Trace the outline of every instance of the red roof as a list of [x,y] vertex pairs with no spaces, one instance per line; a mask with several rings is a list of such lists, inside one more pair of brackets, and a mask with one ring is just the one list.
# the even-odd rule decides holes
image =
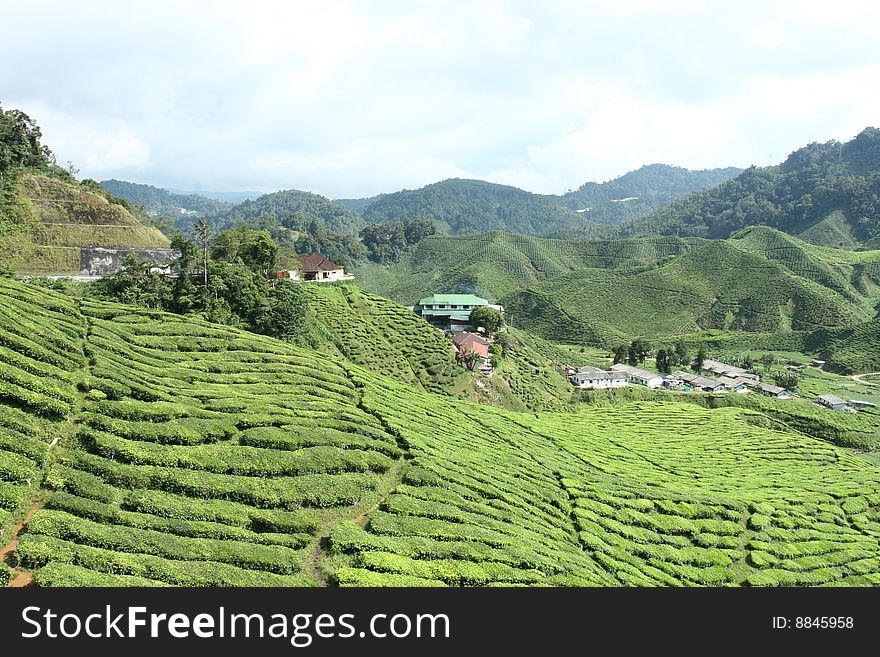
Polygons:
[[309,254],[311,255],[298,256],[298,260],[300,264],[301,268],[304,272],[331,271],[337,271],[343,269],[340,266],[316,253]]
[[468,343],[474,343],[486,346],[490,344],[488,340],[478,334],[470,332],[464,332],[453,336],[452,340],[456,345],[461,346]]

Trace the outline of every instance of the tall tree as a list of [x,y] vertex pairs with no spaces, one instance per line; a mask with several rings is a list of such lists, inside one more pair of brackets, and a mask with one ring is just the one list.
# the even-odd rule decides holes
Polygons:
[[208,262],[209,252],[212,234],[212,228],[210,224],[204,217],[200,217],[193,228],[193,236],[196,242],[199,246],[203,256],[202,265],[203,280],[205,289],[208,287]]
[[693,362],[693,370],[698,373],[702,371],[707,355],[706,351],[705,346],[701,345],[695,358]]

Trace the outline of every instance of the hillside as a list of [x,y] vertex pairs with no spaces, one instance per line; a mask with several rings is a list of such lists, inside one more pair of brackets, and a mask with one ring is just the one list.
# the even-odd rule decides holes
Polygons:
[[421,241],[394,266],[365,265],[355,270],[358,281],[364,288],[392,299],[404,305],[413,305],[421,298],[439,290],[452,292],[475,293],[496,300],[517,290],[585,268],[635,268],[649,266],[703,244],[703,240],[666,238],[608,241],[550,239],[497,232],[476,235],[432,236]]
[[34,171],[16,171],[6,184],[6,192],[0,213],[0,234],[4,235],[0,249],[0,265],[22,274],[78,274],[80,267],[80,245],[112,247],[149,248],[169,248],[169,240],[155,228],[146,226],[124,206],[110,199],[88,184]]
[[695,171],[661,164],[650,164],[603,183],[587,182],[576,190],[557,196],[550,197],[558,204],[580,212],[591,221],[604,224],[613,224],[649,214],[688,194],[715,186],[739,174],[743,170],[733,167]]
[[279,224],[287,228],[302,229],[313,221],[317,221],[330,230],[345,235],[356,235],[365,224],[362,218],[356,213],[322,196],[299,190],[283,190],[264,195],[252,200],[247,200],[218,215],[216,222],[219,228],[233,227],[249,221],[266,221],[273,225]]
[[717,187],[690,195],[647,217],[623,224],[608,231],[608,236],[668,235],[725,238],[750,225],[767,225],[818,244],[837,247],[876,246],[880,237],[880,210],[875,202],[880,190],[880,130],[868,127],[849,142],[813,143],[794,152],[781,165],[762,168],[752,167]]
[[371,370],[425,390],[515,410],[543,410],[565,408],[572,400],[571,384],[558,370],[558,364],[572,359],[556,347],[534,336],[511,329],[508,350],[491,379],[466,370],[457,360],[452,342],[410,310],[385,298],[364,292],[353,284],[306,286],[312,312],[310,333],[303,342],[322,352],[343,358]]
[[828,444],[771,425],[757,412],[734,408],[707,410],[688,404],[645,402],[567,414],[516,414],[433,395],[331,358],[226,327],[118,305],[71,300],[45,289],[0,280],[3,365],[0,392],[0,521],[5,545],[11,524],[29,508],[33,514],[13,550],[14,577],[41,585],[239,586],[366,585],[784,585],[880,583],[879,469]]
[[518,326],[537,331],[545,338],[563,342],[586,342],[610,345],[616,338],[632,336],[657,337],[693,333],[706,329],[760,332],[810,331],[824,326],[848,326],[872,317],[875,309],[860,298],[850,298],[833,289],[797,275],[778,263],[763,256],[741,250],[731,241],[714,242],[688,252],[656,268],[634,272],[599,269],[584,269],[563,277],[556,278],[501,300]]
[[558,231],[578,229],[591,225],[581,214],[559,206],[546,197],[524,191],[518,188],[475,180],[452,179],[428,185],[418,190],[406,190],[377,197],[359,211],[367,223],[387,223],[417,218],[434,220],[442,232],[454,234],[475,233],[498,230],[529,235],[544,235]]
[[768,227],[753,227],[741,231],[728,240],[711,242],[695,238],[658,237],[623,240],[556,240],[496,233],[471,236],[433,236],[424,240],[395,267],[368,265],[355,270],[360,286],[408,305],[435,291],[476,293],[505,305],[510,323],[554,342],[612,345],[631,336],[666,336],[701,332],[707,329],[785,335],[793,331],[805,334],[827,326],[849,326],[874,318],[880,297],[880,251],[857,252],[816,246]]
[[101,181],[100,185],[109,192],[136,205],[141,205],[150,215],[177,218],[188,213],[212,216],[230,208],[232,204],[214,199],[198,194],[187,194],[173,193],[167,190],[148,185],[110,179]]
[[853,373],[880,372],[880,317],[852,327],[841,329],[821,329],[810,335],[806,343],[808,348],[826,362],[825,369],[836,372]]

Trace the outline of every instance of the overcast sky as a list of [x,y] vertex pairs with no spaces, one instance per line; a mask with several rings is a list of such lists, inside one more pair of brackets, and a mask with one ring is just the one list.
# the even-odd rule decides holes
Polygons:
[[590,180],[603,181],[654,161],[694,168],[775,164],[806,142],[850,138],[869,125],[880,126],[880,3],[848,1],[748,2],[677,0],[624,0],[557,2],[379,2],[264,2],[0,1],[0,104],[25,111],[39,123],[60,164],[71,160],[85,178],[115,178],[175,188],[219,191],[304,189],[335,198],[364,196],[420,186],[450,177],[480,178],[544,193],[561,193]]

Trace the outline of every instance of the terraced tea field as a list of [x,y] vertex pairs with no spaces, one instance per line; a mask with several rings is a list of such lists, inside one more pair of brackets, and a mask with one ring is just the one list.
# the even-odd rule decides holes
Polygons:
[[[880,469],[833,446],[789,430],[757,411],[738,408],[706,409],[690,404],[643,402],[570,414],[514,413],[440,396],[334,357],[203,321],[113,304],[72,300],[46,289],[0,279],[0,518],[7,561],[18,570],[0,569],[0,578],[46,586],[120,585],[180,586],[437,585],[704,585],[879,584],[880,576]],[[26,516],[25,528],[14,538],[10,530]]]

